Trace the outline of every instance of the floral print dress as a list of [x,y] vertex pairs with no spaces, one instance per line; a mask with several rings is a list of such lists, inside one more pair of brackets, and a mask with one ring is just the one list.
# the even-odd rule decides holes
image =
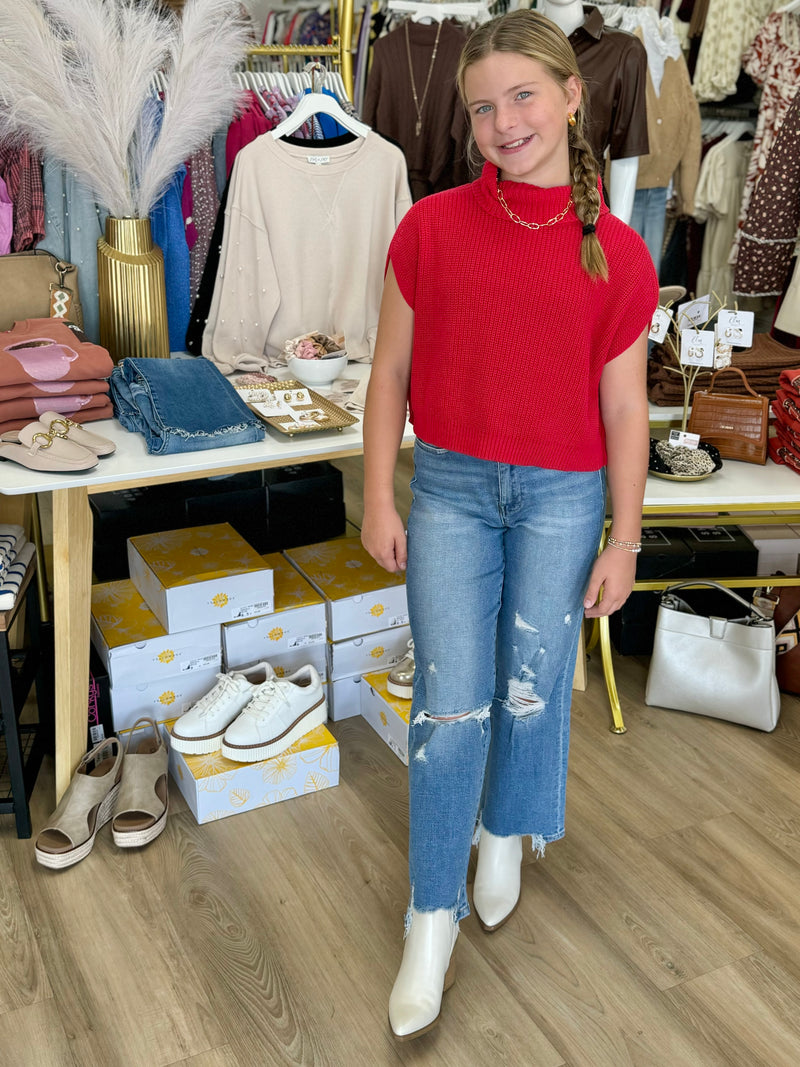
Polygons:
[[800,13],[776,12],[768,16],[757,36],[742,58],[742,67],[762,89],[762,97],[755,132],[751,159],[744,188],[739,216],[739,225],[728,262],[736,264],[742,227],[754,188],[766,168],[767,159],[778,132],[800,86]]

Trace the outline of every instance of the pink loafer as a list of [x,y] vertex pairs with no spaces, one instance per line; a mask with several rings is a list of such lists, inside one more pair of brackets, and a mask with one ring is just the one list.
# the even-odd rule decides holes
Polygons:
[[65,415],[61,415],[55,412],[45,412],[39,416],[39,420],[52,435],[75,443],[93,452],[100,458],[106,457],[114,453],[116,448],[113,442],[102,436],[86,430],[82,425],[73,421]]

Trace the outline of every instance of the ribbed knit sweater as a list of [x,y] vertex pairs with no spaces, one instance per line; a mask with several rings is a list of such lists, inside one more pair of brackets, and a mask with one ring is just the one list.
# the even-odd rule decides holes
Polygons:
[[[534,232],[511,221],[496,197],[496,168],[487,163],[475,182],[422,199],[403,217],[388,252],[402,295],[415,313],[409,410],[416,434],[429,444],[488,460],[563,470],[597,470],[606,462],[605,438],[599,410],[598,384],[605,364],[629,348],[650,321],[658,300],[658,283],[647,248],[639,236],[602,206],[596,230],[609,264],[609,281],[591,279],[580,266],[582,226],[571,208],[564,220]],[[544,189],[523,183],[503,182],[503,192],[509,207],[525,221],[543,223],[564,210],[571,192],[568,186]]]

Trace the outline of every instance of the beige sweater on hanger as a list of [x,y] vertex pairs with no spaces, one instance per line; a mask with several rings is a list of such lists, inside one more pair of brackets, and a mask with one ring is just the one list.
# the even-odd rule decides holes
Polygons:
[[318,148],[312,140],[293,146],[264,133],[238,153],[231,176],[220,265],[203,340],[203,355],[213,360],[223,373],[268,368],[270,358],[280,355],[286,340],[310,331],[344,335],[350,360],[370,361],[374,347],[387,251],[396,226],[411,204],[406,165],[400,150],[373,132],[348,145]]

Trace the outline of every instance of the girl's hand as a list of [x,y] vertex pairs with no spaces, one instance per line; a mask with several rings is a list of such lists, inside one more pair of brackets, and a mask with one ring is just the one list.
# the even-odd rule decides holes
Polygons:
[[[631,592],[635,578],[637,554],[607,546],[599,556],[593,568],[584,602],[586,618],[593,618],[606,616],[617,610],[624,604]],[[602,600],[598,599],[602,588]]]
[[407,561],[407,540],[404,524],[394,506],[380,509],[365,510],[361,534],[362,544],[369,554],[386,570],[393,573],[405,570]]

